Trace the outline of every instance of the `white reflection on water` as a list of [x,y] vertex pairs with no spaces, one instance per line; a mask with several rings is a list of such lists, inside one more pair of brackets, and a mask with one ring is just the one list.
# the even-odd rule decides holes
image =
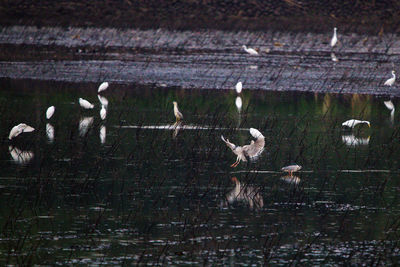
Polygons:
[[238,96],[235,101],[235,104],[237,108],[239,113],[241,112],[242,104],[242,98],[239,96]]
[[109,105],[108,99],[106,97],[99,95],[98,96],[99,102],[100,102],[102,106],[103,106],[107,109],[108,107],[108,103]]
[[287,175],[285,176],[283,176],[280,178],[281,180],[290,184],[296,184],[296,185],[300,183],[300,181],[301,181],[299,177],[292,175],[293,176]]
[[369,143],[370,137],[364,138],[355,137],[354,134],[349,134],[351,135],[342,135],[342,140],[344,144],[348,146],[353,147],[361,145],[368,145]]
[[50,143],[52,143],[54,140],[55,133],[54,128],[50,123],[47,123],[46,126],[46,134]]
[[33,159],[34,155],[35,154],[31,151],[23,151],[17,148],[18,147],[9,146],[9,151],[11,156],[15,163],[22,165],[24,165],[28,163]]
[[226,199],[230,205],[237,201],[241,201],[249,205],[249,208],[252,209],[255,207],[257,209],[262,208],[264,205],[262,196],[257,188],[250,186],[242,186],[239,180],[235,177],[233,177],[232,180],[235,184],[235,188],[228,193],[227,192]]
[[100,128],[99,135],[101,144],[104,144],[106,141],[106,126],[102,125]]
[[85,117],[81,119],[79,123],[79,134],[81,137],[85,136],[93,123],[94,120],[93,117]]

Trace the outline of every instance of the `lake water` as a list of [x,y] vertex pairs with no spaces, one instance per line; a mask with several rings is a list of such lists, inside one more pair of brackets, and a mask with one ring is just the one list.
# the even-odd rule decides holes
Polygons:
[[[399,261],[400,189],[399,170],[400,135],[397,113],[392,116],[383,103],[387,98],[362,95],[346,95],[252,91],[244,89],[241,95],[242,107],[239,112],[235,104],[237,96],[234,90],[201,90],[113,84],[102,94],[109,101],[106,120],[100,120],[100,106],[97,94],[97,84],[1,79],[0,99],[2,139],[0,148],[1,236],[0,242],[1,264],[29,265],[34,264],[64,265],[133,264],[204,265],[319,264],[379,265],[394,264]],[[250,144],[249,127],[257,128],[265,137],[265,149],[258,159],[248,163],[243,161],[235,168],[229,167],[237,158],[221,140],[221,135],[238,145]],[[11,128],[21,122],[25,122],[36,129],[33,133],[24,133],[9,142],[8,135]],[[366,125],[356,126],[354,130],[341,128],[341,123],[352,118],[370,120],[371,128]],[[173,101],[177,101],[184,116],[184,126],[174,128]],[[280,171],[282,167],[294,163],[302,165],[303,169],[291,177]],[[94,110],[82,110],[78,104],[79,96],[95,104]],[[51,120],[45,120],[46,108],[52,105],[57,108]]]

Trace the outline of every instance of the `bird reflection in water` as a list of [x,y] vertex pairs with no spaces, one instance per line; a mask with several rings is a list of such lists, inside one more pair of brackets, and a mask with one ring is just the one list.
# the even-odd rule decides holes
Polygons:
[[229,204],[233,204],[235,202],[240,201],[245,203],[250,206],[248,207],[251,209],[255,208],[256,209],[261,209],[264,205],[262,196],[257,188],[250,186],[243,186],[240,182],[236,177],[233,177],[232,180],[235,184],[235,188],[228,193],[227,192],[226,199]]
[[16,147],[10,146],[9,147],[9,151],[11,156],[15,163],[22,165],[24,165],[28,163],[33,159],[34,155],[35,154],[31,151],[23,151]]
[[101,144],[104,144],[106,141],[106,126],[103,125],[100,127],[99,136]]
[[292,175],[285,175],[287,176],[282,176],[280,179],[285,182],[289,184],[293,184],[295,185],[299,184],[301,180],[300,179],[299,177]]
[[252,140],[250,144],[249,145],[241,146],[237,146],[229,141],[229,139],[225,139],[221,134],[221,138],[237,157],[237,158],[236,162],[231,165],[231,167],[237,167],[241,160],[247,163],[248,159],[253,160],[255,160],[260,156],[264,149],[265,143],[265,138],[261,133],[261,132],[254,128],[250,128],[250,133],[256,140]]
[[369,136],[366,138],[357,137],[353,134],[349,134],[351,135],[342,135],[342,140],[343,142],[346,146],[353,147],[361,145],[368,145],[370,140],[370,138]]
[[173,124],[172,128],[173,126],[173,132],[172,136],[174,140],[175,139],[179,133],[179,132],[182,128],[183,123],[181,122],[183,121],[177,121]]
[[93,117],[85,117],[81,119],[79,123],[79,134],[82,138],[83,137],[86,135],[90,128],[93,123]]
[[50,123],[47,123],[46,126],[46,134],[49,142],[52,143],[54,141],[54,137],[55,133],[54,128]]

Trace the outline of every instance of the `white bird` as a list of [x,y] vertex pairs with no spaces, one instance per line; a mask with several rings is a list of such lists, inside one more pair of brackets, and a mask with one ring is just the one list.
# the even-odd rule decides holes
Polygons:
[[242,106],[242,100],[240,96],[238,96],[235,101],[235,104],[237,108],[239,113],[240,113]]
[[331,54],[331,58],[333,62],[338,62],[339,61],[335,54],[332,52]]
[[330,43],[330,46],[333,47],[336,45],[337,41],[337,29],[338,28],[334,27],[334,33]]
[[368,121],[364,121],[355,119],[352,119],[348,120],[342,123],[342,126],[346,126],[352,128],[354,128],[356,125],[366,123],[370,128],[370,122]]
[[251,55],[259,55],[259,54],[255,49],[251,48],[247,48],[246,45],[243,45],[242,47],[245,51],[246,52]]
[[231,167],[235,167],[242,161],[246,162],[247,158],[252,159],[256,159],[261,154],[264,149],[265,143],[265,138],[261,133],[261,132],[254,128],[250,128],[250,133],[256,140],[252,140],[250,144],[249,145],[241,146],[237,146],[229,141],[229,139],[225,139],[221,134],[221,138],[232,151],[233,153],[237,155],[237,160],[231,166]]
[[106,97],[99,95],[98,96],[99,102],[100,102],[102,106],[103,106],[107,109],[108,107],[108,103],[109,105],[108,99]]
[[302,166],[298,165],[299,164],[296,164],[292,165],[286,166],[280,169],[283,170],[281,171],[288,172],[290,176],[292,176],[294,171],[295,172],[296,172],[300,170],[301,168],[302,170]]
[[392,101],[390,100],[386,101],[384,101],[385,106],[391,111],[395,110],[395,107]]
[[55,111],[55,107],[53,106],[51,106],[47,109],[46,114],[46,118],[49,119],[52,117]]
[[109,84],[108,82],[105,82],[101,83],[101,84],[98,89],[98,93],[100,93],[102,91],[106,90],[108,88]]
[[395,71],[393,69],[392,71],[392,78],[387,79],[384,84],[384,85],[391,86],[393,85],[396,79]]
[[9,134],[9,138],[10,140],[24,132],[31,132],[35,130],[34,128],[24,123],[20,123],[12,128]]
[[106,117],[107,113],[107,111],[103,105],[100,111],[100,116],[103,121]]
[[174,109],[174,114],[176,118],[176,122],[178,122],[182,120],[183,118],[183,116],[181,112],[179,111],[177,102],[175,101],[173,101]]
[[48,138],[50,143],[54,141],[54,127],[49,123],[47,123],[46,126],[46,134]]
[[82,108],[87,109],[93,109],[94,105],[92,104],[88,101],[82,98],[79,98],[79,103]]
[[242,90],[242,82],[238,82],[235,87],[237,93],[240,94]]
[[101,144],[104,144],[106,141],[106,128],[103,124],[100,128],[99,135]]

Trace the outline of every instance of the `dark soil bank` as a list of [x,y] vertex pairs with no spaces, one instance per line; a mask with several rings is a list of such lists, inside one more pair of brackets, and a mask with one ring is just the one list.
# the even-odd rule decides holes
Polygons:
[[187,1],[158,1],[154,0],[146,1],[124,0],[120,1],[100,0],[96,1],[76,0],[61,1],[45,0],[38,1],[26,0],[19,1],[11,0],[5,0],[0,2],[0,25],[66,26],[126,27],[133,28],[143,28],[194,29],[253,30],[263,30],[267,29],[278,30],[305,31],[326,31],[335,25],[346,31],[361,32],[397,31],[400,19],[400,1],[335,1],[319,0],[301,1],[297,0],[247,1],[228,0],[222,1],[201,1],[197,0]]

